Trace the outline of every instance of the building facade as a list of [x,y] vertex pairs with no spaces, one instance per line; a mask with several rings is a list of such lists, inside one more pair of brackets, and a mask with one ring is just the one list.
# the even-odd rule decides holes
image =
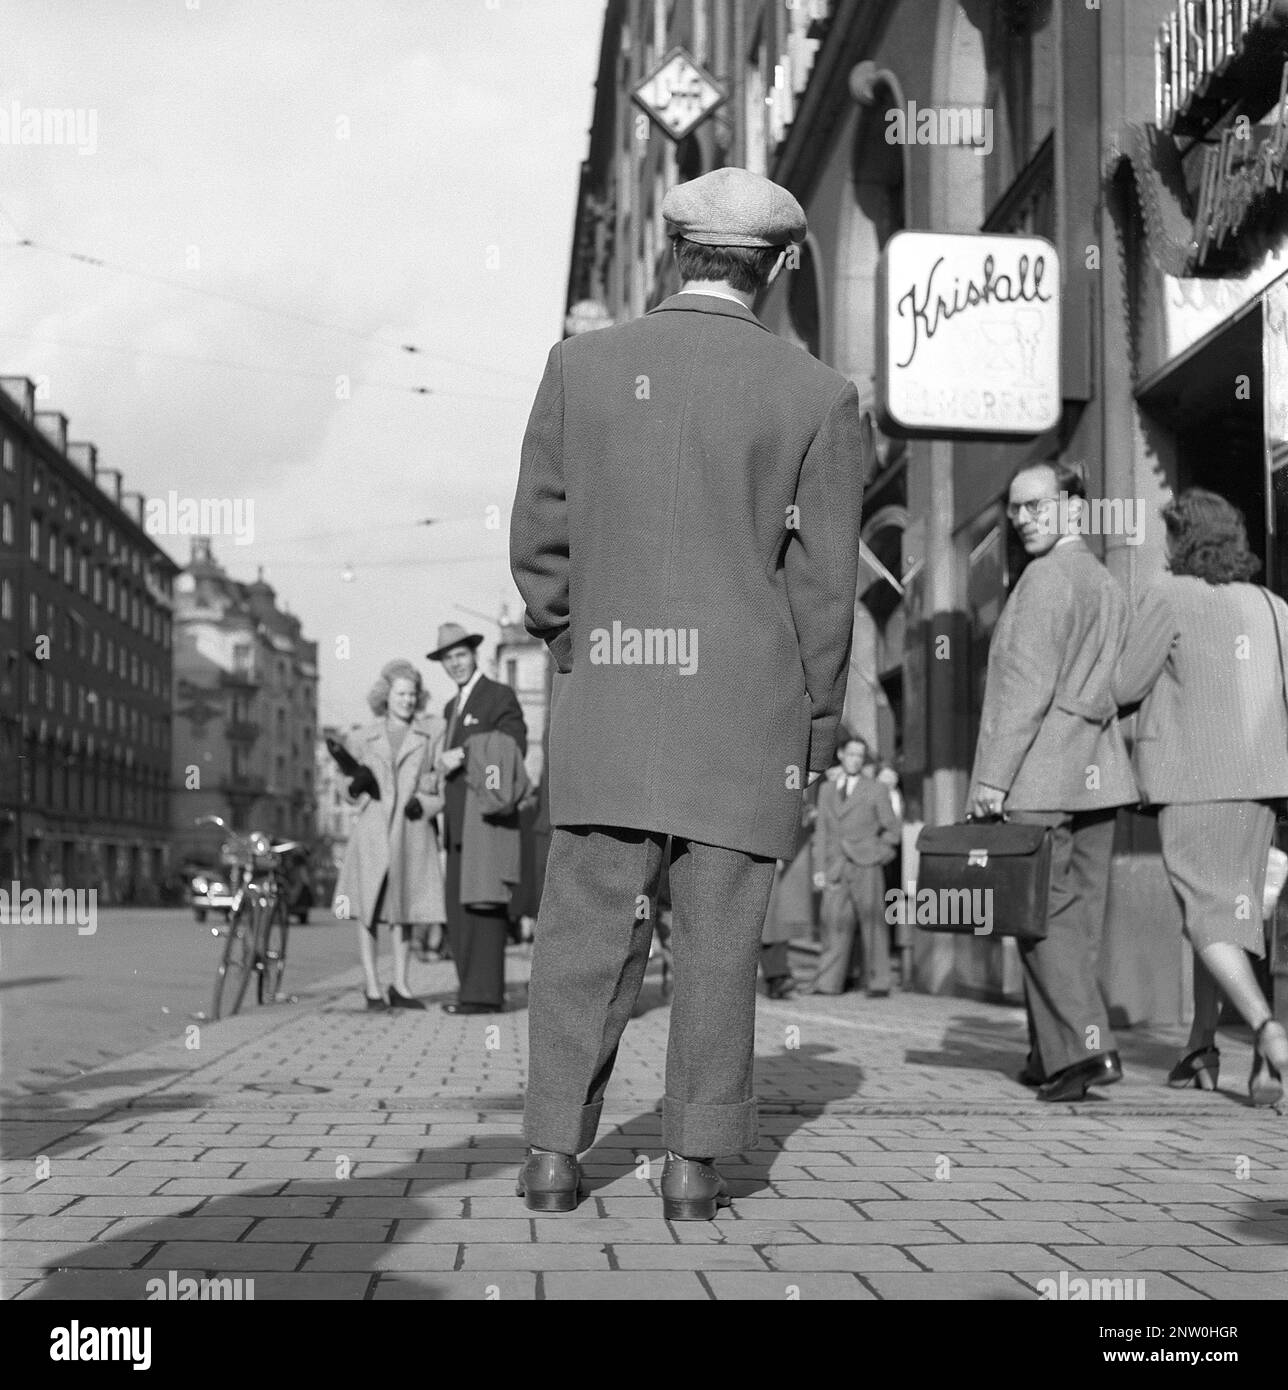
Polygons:
[[36,408],[37,388],[26,378],[0,378],[0,879],[33,886],[93,889],[104,902],[157,902],[169,871],[170,708],[173,581],[178,568],[144,531],[143,497],[122,492],[121,472],[100,467],[94,445],[69,440],[66,416]]
[[[878,465],[867,492],[847,717],[899,766],[910,818],[938,824],[961,819],[978,725],[990,635],[1023,562],[1004,517],[1004,489],[1018,464],[1058,458],[1083,465],[1091,491],[1133,522],[1087,538],[1134,602],[1164,564],[1159,505],[1189,483],[1214,487],[1246,510],[1272,588],[1288,589],[1288,560],[1280,540],[1288,516],[1288,311],[1282,186],[1288,131],[1283,82],[1288,4],[1280,0],[1085,0],[609,0],[588,147],[578,194],[568,292],[568,333],[638,316],[678,287],[659,208],[669,186],[724,164],[742,164],[792,189],[807,211],[807,244],[756,306],[765,324],[855,380],[864,404],[874,405],[881,253],[900,230],[1040,235],[1053,244],[1061,270],[1059,423],[1040,436],[1014,439],[878,437]],[[1116,840],[1102,980],[1117,1019],[1171,1021],[1187,1011],[1189,959],[1150,818],[1122,812]],[[1012,944],[916,932],[915,979],[925,989],[1017,999],[1021,978]],[[724,104],[677,145],[631,102],[630,90],[681,44],[724,90]]]
[[237,830],[261,830],[276,839],[295,839],[311,843],[316,834],[315,745],[317,734],[317,647],[303,636],[299,619],[278,606],[275,590],[260,577],[250,584],[233,580],[219,563],[208,538],[193,538],[190,562],[175,581],[173,816],[175,852],[182,860],[206,862],[218,846],[218,832],[195,825],[197,818],[217,813]]

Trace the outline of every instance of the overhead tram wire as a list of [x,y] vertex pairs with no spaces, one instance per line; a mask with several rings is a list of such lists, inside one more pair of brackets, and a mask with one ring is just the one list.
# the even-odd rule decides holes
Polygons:
[[[0,331],[0,339],[12,339],[67,349],[116,353],[138,357],[149,357],[262,374],[324,380],[334,384],[338,376],[349,374],[280,366],[263,363],[251,363],[101,343],[93,343]],[[424,396],[435,396],[513,404],[527,404],[522,398],[501,396],[488,393],[465,392],[449,389],[369,380],[365,378],[348,377],[349,384],[356,387],[366,387]]]
[[[65,249],[19,234],[9,245],[38,251],[96,269],[103,269],[147,280],[189,293],[213,299],[263,314],[288,319],[397,352],[443,362],[496,376],[507,377],[530,386],[535,385],[535,378],[531,375],[428,350],[416,344],[396,344],[372,334],[317,318],[299,311],[264,304],[225,292],[187,283],[183,280],[115,262],[105,258]],[[4,218],[19,232],[11,217],[6,213]]]

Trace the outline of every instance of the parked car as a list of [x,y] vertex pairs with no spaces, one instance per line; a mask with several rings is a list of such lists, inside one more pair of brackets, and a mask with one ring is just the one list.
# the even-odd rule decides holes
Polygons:
[[233,893],[228,874],[224,869],[204,867],[191,870],[189,878],[189,901],[197,923],[204,923],[208,911],[228,913],[232,905]]

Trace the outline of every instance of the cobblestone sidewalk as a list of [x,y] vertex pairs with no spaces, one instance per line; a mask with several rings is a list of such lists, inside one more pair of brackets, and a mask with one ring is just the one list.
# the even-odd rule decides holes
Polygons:
[[514,1196],[526,1041],[525,959],[511,952],[511,1010],[500,1016],[451,1018],[437,1007],[455,984],[450,965],[428,967],[427,1013],[367,1014],[356,972],[327,982],[299,1000],[191,1031],[52,1092],[8,1103],[1,1193],[6,1297],[143,1298],[168,1276],[253,1281],[254,1298],[1036,1299],[1039,1281],[1123,1280],[1105,1291],[1152,1299],[1282,1298],[1288,1289],[1288,1124],[1281,1113],[1251,1110],[1240,1091],[1251,1060],[1247,1043],[1223,1036],[1223,1093],[1169,1092],[1162,1083],[1182,1036],[1175,1029],[1121,1034],[1127,1078],[1078,1106],[1043,1107],[1011,1077],[1024,1054],[1022,1011],[922,995],[761,1002],[757,1044],[762,1146],[722,1164],[736,1202],[713,1223],[665,1223],[660,1216],[660,1101],[667,1011],[652,973],[620,1054],[599,1140],[584,1162],[590,1194],[574,1215],[531,1215]]

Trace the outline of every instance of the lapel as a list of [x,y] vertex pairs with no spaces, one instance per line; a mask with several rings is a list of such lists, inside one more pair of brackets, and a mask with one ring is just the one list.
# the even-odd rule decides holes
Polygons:
[[[418,751],[425,741],[426,735],[413,724],[407,730],[404,736],[396,759],[393,764],[396,770],[412,752]],[[388,747],[387,737],[385,746]]]
[[364,741],[367,751],[366,756],[363,760],[369,763],[378,760],[383,762],[392,769],[391,749],[384,730],[384,722],[382,720],[369,728],[365,736]]
[[690,293],[678,293],[669,297],[648,312],[652,314],[675,311],[711,314],[739,319],[766,331],[770,331],[753,312],[739,302],[718,296]]
[[460,711],[460,719],[456,732],[458,736],[465,726],[464,721],[466,715],[470,713],[476,713],[480,695],[488,678],[480,673],[479,677]]

